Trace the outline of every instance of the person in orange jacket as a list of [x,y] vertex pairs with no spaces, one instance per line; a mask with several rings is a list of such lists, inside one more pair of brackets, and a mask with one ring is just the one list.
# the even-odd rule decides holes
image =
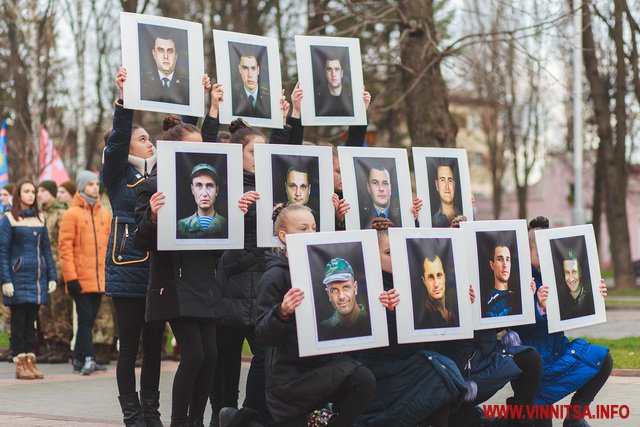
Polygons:
[[73,198],[72,205],[65,213],[61,219],[58,245],[62,271],[67,290],[75,301],[78,320],[73,365],[74,372],[80,372],[84,375],[89,375],[96,370],[106,369],[96,364],[92,339],[92,329],[105,289],[105,259],[112,217],[111,213],[101,206],[99,198],[99,180],[95,173],[86,170],[78,173],[76,183],[78,191]]

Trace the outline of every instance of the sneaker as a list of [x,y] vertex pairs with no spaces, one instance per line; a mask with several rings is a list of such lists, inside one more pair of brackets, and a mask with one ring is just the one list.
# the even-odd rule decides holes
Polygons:
[[96,364],[92,356],[86,356],[84,366],[82,367],[81,372],[84,375],[89,375],[94,372],[96,371]]
[[107,367],[103,365],[96,363],[95,364],[95,370],[99,372],[102,372],[107,370]]
[[81,371],[83,367],[83,363],[78,360],[74,358],[72,362],[73,373],[81,373]]
[[234,418],[238,412],[238,408],[228,407],[223,407],[219,412],[219,427],[231,427]]
[[308,427],[326,427],[330,421],[336,414],[332,412],[327,408],[323,408],[318,410],[313,411],[308,417]]

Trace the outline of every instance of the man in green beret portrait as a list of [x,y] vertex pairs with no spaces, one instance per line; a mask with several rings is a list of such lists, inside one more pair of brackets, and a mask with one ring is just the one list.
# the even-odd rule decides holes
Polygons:
[[319,329],[319,341],[366,336],[372,335],[369,316],[365,307],[357,302],[358,286],[352,267],[349,262],[343,258],[333,258],[326,264],[323,282],[329,299],[335,311],[329,318],[321,322]]

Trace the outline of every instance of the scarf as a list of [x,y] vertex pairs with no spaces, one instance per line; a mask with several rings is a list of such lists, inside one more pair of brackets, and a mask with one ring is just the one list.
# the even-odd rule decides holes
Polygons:
[[157,152],[154,147],[154,152],[152,156],[146,159],[141,158],[130,154],[128,156],[128,164],[138,171],[142,176],[147,177],[156,163],[157,159]]

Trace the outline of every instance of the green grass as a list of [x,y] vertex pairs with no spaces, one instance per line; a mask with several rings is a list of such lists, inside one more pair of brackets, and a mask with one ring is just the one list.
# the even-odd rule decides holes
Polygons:
[[634,337],[618,339],[607,339],[584,337],[585,340],[591,344],[605,346],[609,348],[614,362],[614,368],[625,369],[640,369],[640,337]]
[[627,296],[636,297],[640,297],[640,288],[630,289],[615,289],[609,288],[607,291],[608,296],[611,297],[629,297]]
[[9,343],[9,335],[6,331],[2,331],[1,333],[0,331],[0,348],[8,348],[10,344]]

